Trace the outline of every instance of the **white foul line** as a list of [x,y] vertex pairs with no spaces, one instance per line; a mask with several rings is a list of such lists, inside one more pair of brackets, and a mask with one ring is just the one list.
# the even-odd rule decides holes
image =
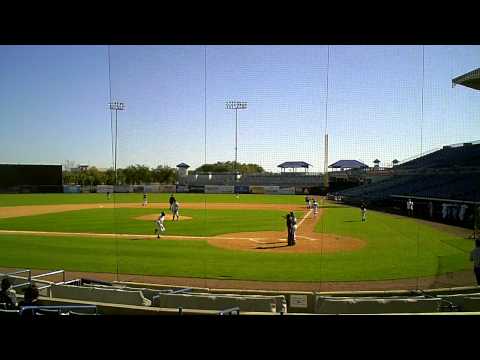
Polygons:
[[311,213],[313,210],[314,209],[310,209],[307,213],[302,219],[298,225],[297,228],[297,230],[300,226],[307,218]]

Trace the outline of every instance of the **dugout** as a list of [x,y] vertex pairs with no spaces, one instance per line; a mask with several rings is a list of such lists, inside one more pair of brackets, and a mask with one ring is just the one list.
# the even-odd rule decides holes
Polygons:
[[62,170],[62,165],[31,165],[9,164],[0,164],[0,193],[59,193],[63,192]]

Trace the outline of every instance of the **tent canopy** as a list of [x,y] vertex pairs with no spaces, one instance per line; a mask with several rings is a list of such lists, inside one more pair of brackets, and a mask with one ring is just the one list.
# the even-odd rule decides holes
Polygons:
[[312,165],[302,161],[295,161],[291,162],[285,162],[277,166],[277,167],[284,168],[307,168]]
[[333,164],[329,165],[329,168],[334,168],[351,169],[355,169],[368,168],[368,165],[365,164],[356,160],[342,160],[338,161]]
[[458,85],[462,85],[473,89],[480,90],[480,68],[478,68],[465,74],[452,79],[452,86]]

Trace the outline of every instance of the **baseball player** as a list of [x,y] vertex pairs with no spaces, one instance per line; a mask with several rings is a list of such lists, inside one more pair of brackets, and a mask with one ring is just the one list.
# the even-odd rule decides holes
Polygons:
[[143,196],[143,202],[142,206],[145,207],[146,207],[148,202],[147,199],[147,193],[144,193]]
[[408,199],[407,204],[407,215],[409,216],[413,216],[413,208],[414,204],[412,200],[410,199]]
[[316,198],[315,200],[314,198],[313,203],[314,216],[316,216],[318,212],[318,203]]
[[165,216],[165,212],[162,211],[159,216],[155,223],[156,228],[155,229],[155,234],[157,234],[157,239],[160,238],[160,232],[164,232],[165,230],[164,224]]
[[172,204],[172,209],[173,217],[172,221],[175,221],[175,217],[176,217],[178,222],[179,218],[179,203],[180,202],[176,201]]
[[308,196],[308,194],[305,198],[305,201],[307,209],[310,209],[310,200]]
[[173,211],[172,208],[173,204],[176,200],[173,194],[172,193],[169,199],[170,210]]
[[367,211],[365,203],[362,203],[360,208],[361,210],[362,220],[360,221],[365,222],[366,220],[366,213]]

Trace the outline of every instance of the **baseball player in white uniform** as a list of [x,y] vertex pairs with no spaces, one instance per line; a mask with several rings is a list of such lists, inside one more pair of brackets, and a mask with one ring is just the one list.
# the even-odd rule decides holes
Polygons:
[[179,218],[179,203],[180,202],[176,201],[172,204],[172,209],[173,217],[172,221],[175,221],[175,217],[176,217],[178,222]]
[[165,212],[162,211],[155,223],[156,229],[155,227],[155,232],[157,235],[157,239],[160,238],[160,232],[164,232],[165,230],[164,224],[165,216]]

